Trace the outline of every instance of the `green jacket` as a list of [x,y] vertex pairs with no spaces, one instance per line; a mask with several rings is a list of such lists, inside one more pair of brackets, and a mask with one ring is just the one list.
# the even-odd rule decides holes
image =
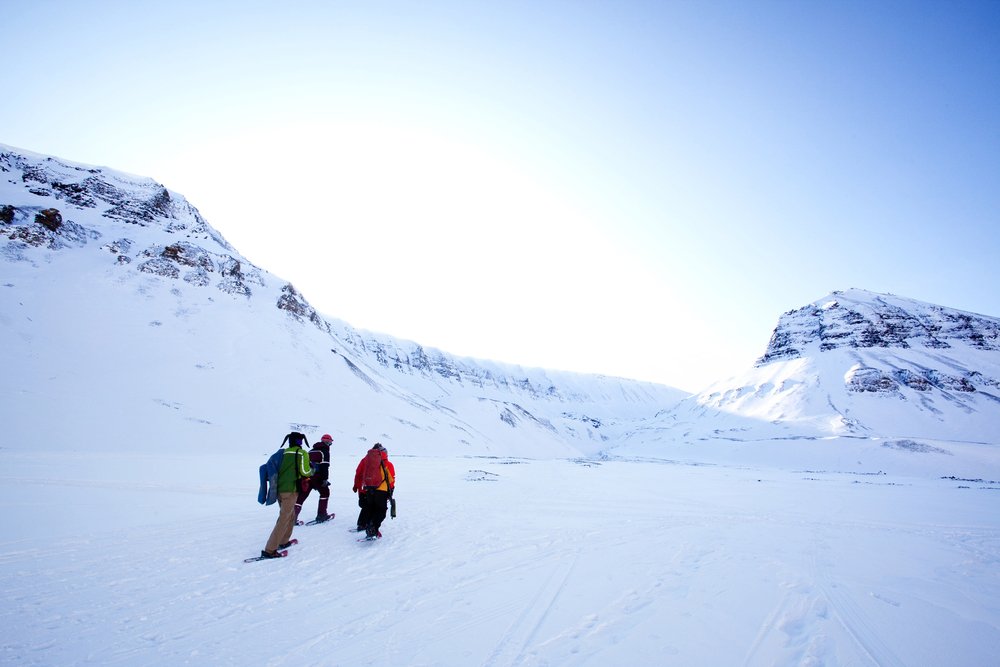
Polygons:
[[298,480],[303,477],[309,477],[312,473],[308,452],[299,446],[289,446],[284,453],[278,477],[277,489],[279,493],[290,493],[299,491]]

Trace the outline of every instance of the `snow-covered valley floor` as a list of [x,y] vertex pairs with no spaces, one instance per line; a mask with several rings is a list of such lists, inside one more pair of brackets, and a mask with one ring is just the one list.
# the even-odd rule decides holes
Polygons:
[[[243,564],[242,558],[260,553],[278,509],[255,504],[257,458],[234,461],[210,452],[183,458],[134,451],[69,453],[63,458],[4,448],[0,501],[6,524],[0,544],[0,663],[7,665],[454,665],[995,665],[1000,646],[1000,484],[946,479],[644,460],[607,461],[397,457],[399,518],[386,521],[379,543],[359,543],[350,531],[358,510],[350,490],[356,456],[334,452],[332,523],[295,529],[299,543],[286,559]],[[305,504],[304,519],[315,514],[315,495]]]

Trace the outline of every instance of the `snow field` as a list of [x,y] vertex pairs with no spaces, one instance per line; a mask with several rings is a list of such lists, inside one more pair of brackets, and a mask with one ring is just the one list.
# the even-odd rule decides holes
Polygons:
[[[460,359],[333,321],[320,326],[275,307],[287,283],[247,262],[188,213],[186,233],[169,232],[177,218],[133,225],[29,191],[12,173],[0,185],[10,202],[32,209],[50,205],[100,235],[57,249],[4,245],[0,286],[0,344],[3,360],[0,508],[6,529],[0,537],[0,665],[598,665],[989,665],[1000,655],[1000,513],[993,384],[974,395],[916,393],[856,398],[843,390],[843,370],[857,362],[889,370],[947,366],[997,377],[993,352],[852,351],[849,365],[826,353],[815,370],[770,365],[719,387],[745,414],[709,409],[695,397],[673,410],[678,391],[646,384]],[[278,511],[255,504],[257,468],[291,429],[335,436],[331,524],[301,528],[287,560],[243,564],[242,559],[260,552]],[[349,482],[360,455],[376,439],[388,445],[400,476],[399,519],[385,522],[383,541],[368,545],[347,531],[358,512]],[[141,272],[138,265],[182,238],[242,264],[253,293],[250,298],[204,285],[179,264],[177,280]],[[113,177],[135,203],[146,201],[151,181]],[[129,239],[131,263],[123,265],[109,246]],[[70,182],[83,173],[66,164],[56,180]],[[820,391],[828,375],[838,389]],[[302,517],[315,514],[315,494]],[[209,283],[221,278],[222,256]]]
[[[144,473],[117,482],[108,455],[69,454],[68,466],[54,469],[36,457],[3,449],[0,456],[9,475],[0,489],[0,505],[10,520],[0,551],[0,580],[7,603],[0,610],[0,663],[23,665],[610,665],[917,665],[990,664],[1000,649],[1000,523],[997,490],[947,480],[630,460],[608,461],[393,457],[399,474],[398,519],[386,519],[381,542],[359,544],[351,531],[358,510],[350,485],[357,456],[342,449],[333,453],[332,523],[297,528],[288,559],[244,564],[242,558],[260,553],[278,511],[255,504],[255,461],[205,455],[195,471],[183,457],[132,452],[124,459]],[[238,473],[222,484],[211,473],[225,464]],[[301,516],[312,519],[317,505],[313,493]]]

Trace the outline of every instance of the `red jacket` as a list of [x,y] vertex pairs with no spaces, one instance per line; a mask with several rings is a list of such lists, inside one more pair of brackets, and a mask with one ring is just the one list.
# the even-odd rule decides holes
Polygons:
[[[388,453],[384,449],[381,453],[382,460],[387,470],[389,479],[384,481],[376,490],[394,490],[395,485],[395,478],[396,476],[393,463],[387,459]],[[365,464],[365,457],[363,457],[357,467],[354,482],[353,491],[364,493],[363,479]],[[388,489],[385,483],[388,482]]]

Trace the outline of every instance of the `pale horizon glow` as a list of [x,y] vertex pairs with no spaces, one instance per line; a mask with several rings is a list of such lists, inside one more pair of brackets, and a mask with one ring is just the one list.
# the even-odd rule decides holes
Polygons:
[[996,258],[1000,245],[1000,6],[989,2],[851,4],[728,3],[500,4],[484,8],[447,2],[344,7],[309,1],[279,9],[258,3],[176,3],[135,7],[127,3],[38,3],[7,8],[8,53],[26,54],[0,74],[11,101],[0,109],[0,143],[151,177],[186,197],[247,259],[293,283],[324,315],[451,353],[518,364],[653,380],[692,391],[746,368],[763,353],[779,316],[839,289],[858,287],[1000,317]]

